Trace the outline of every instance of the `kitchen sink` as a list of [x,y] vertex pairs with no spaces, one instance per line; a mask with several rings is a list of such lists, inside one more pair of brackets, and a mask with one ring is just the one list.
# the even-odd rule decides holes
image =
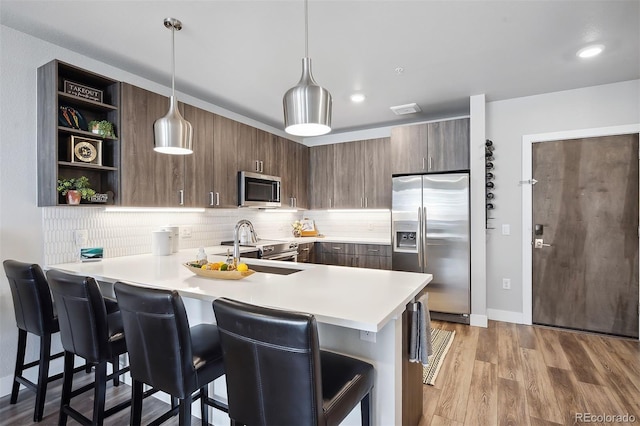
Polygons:
[[289,275],[301,271],[301,269],[297,269],[267,265],[248,264],[249,268],[257,272],[268,273],[272,274],[285,275]]

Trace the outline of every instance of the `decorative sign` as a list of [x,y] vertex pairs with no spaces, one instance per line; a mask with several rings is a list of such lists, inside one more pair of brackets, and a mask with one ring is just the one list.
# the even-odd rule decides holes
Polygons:
[[104,193],[96,193],[90,198],[90,202],[95,203],[106,203],[108,200],[108,194]]
[[102,103],[103,101],[103,91],[98,89],[93,88],[77,83],[66,80],[64,80],[64,92],[71,95],[82,98]]

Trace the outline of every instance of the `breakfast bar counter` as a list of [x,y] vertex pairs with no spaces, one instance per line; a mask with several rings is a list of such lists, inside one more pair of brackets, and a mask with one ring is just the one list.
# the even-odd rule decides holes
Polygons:
[[[240,280],[221,280],[197,276],[183,265],[195,259],[197,250],[187,249],[168,256],[139,255],[104,259],[98,262],[56,264],[48,267],[76,274],[91,276],[102,282],[111,283],[123,281],[143,286],[177,290],[185,299],[191,325],[201,322],[216,322],[210,302],[220,296],[258,305],[313,314],[317,318],[320,342],[323,348],[369,360],[376,367],[376,380],[373,392],[373,425],[395,425],[416,423],[417,412],[411,413],[409,398],[416,402],[418,397],[407,394],[419,392],[420,403],[422,399],[420,374],[403,379],[408,368],[417,371],[417,364],[407,365],[406,340],[408,335],[405,312],[406,306],[431,280],[431,275],[414,273],[251,259],[241,259],[249,265],[266,265],[300,270],[289,275],[257,272]],[[344,424],[359,424],[359,408],[345,420]],[[226,247],[207,247],[206,253],[223,253]],[[225,261],[225,257],[208,255],[209,262]]]

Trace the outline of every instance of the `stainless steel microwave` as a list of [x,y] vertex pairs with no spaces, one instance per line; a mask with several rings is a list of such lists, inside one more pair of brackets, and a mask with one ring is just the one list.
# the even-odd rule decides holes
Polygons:
[[281,207],[281,178],[279,177],[244,171],[238,171],[238,205],[241,207],[268,208]]

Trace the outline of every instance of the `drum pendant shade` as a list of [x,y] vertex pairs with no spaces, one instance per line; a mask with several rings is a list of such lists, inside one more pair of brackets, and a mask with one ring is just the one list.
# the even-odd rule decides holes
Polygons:
[[161,153],[176,155],[192,154],[192,140],[193,132],[191,123],[184,119],[177,108],[177,103],[175,95],[175,31],[179,31],[182,27],[181,21],[173,18],[166,18],[164,21],[164,26],[172,31],[172,94],[170,98],[170,104],[168,113],[154,122],[154,150]]
[[317,136],[331,132],[332,97],[328,90],[317,84],[313,77],[311,70],[311,60],[308,56],[308,0],[305,0],[305,56],[302,60],[302,76],[297,85],[287,91],[283,97],[284,119],[284,126],[287,133],[298,136]]

